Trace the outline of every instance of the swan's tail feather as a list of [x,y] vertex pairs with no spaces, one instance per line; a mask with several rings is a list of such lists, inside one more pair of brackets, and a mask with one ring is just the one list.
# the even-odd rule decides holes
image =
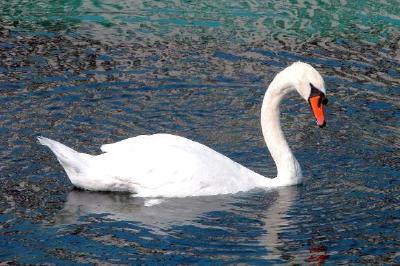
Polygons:
[[58,160],[64,168],[69,176],[78,174],[84,170],[87,166],[87,160],[88,154],[79,153],[72,149],[59,142],[40,136],[37,138],[39,143],[50,148],[51,150],[56,156]]

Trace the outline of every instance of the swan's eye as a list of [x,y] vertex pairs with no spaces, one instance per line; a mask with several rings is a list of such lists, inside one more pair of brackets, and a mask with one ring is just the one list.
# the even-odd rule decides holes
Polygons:
[[323,105],[327,105],[328,103],[328,99],[325,97],[324,97],[321,102]]

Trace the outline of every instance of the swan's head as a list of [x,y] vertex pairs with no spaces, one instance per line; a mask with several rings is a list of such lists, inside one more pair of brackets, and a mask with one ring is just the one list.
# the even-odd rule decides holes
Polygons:
[[322,77],[317,70],[310,65],[306,63],[300,62],[296,62],[284,70],[285,74],[291,82],[291,84],[297,91],[310,105],[312,111],[314,115],[318,126],[323,128],[326,124],[325,118],[324,107],[328,101],[326,97],[326,92],[323,78]]

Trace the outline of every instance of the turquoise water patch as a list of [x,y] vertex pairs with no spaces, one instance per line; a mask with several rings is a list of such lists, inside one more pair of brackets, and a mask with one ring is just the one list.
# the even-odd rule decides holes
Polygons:
[[[353,40],[361,40],[373,43],[381,42],[384,38],[399,33],[400,25],[399,19],[400,13],[399,4],[395,1],[352,1],[348,2],[338,1],[325,2],[321,1],[312,2],[294,1],[287,2],[265,1],[241,1],[233,3],[229,1],[204,1],[188,2],[160,1],[156,2],[140,1],[120,1],[116,4],[112,1],[59,1],[55,2],[39,1],[33,1],[28,4],[21,5],[19,1],[14,0],[0,3],[2,20],[15,23],[22,28],[64,31],[76,31],[84,35],[99,36],[104,40],[115,41],[115,36],[119,36],[118,42],[135,37],[147,38],[149,40],[169,39],[175,37],[177,33],[187,37],[212,39],[216,41],[231,41],[241,43],[248,43],[275,39],[282,35],[286,37],[301,40],[324,37],[335,38],[346,36]],[[85,28],[85,24],[97,24],[89,30]],[[200,31],[192,31],[190,27],[201,27]]]

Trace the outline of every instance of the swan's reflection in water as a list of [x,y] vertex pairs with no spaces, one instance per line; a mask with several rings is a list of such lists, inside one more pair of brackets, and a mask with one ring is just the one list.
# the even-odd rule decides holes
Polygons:
[[[93,215],[104,215],[113,221],[134,222],[147,229],[156,235],[166,235],[176,233],[177,228],[195,228],[189,235],[204,234],[204,230],[209,234],[207,239],[203,240],[202,244],[217,239],[222,246],[225,238],[231,244],[241,243],[247,246],[250,242],[249,249],[256,246],[259,251],[257,257],[267,259],[277,259],[281,257],[283,242],[280,238],[280,232],[289,226],[293,217],[288,215],[288,211],[298,196],[298,187],[287,187],[279,189],[266,191],[253,191],[239,194],[204,197],[168,198],[156,205],[148,207],[144,207],[145,199],[135,198],[127,194],[107,193],[100,193],[74,190],[69,193],[64,207],[56,217],[57,225],[73,225],[82,223],[82,217]],[[213,236],[213,231],[222,229],[227,234]],[[237,239],[232,242],[233,237]]]
[[59,214],[57,218],[57,223],[64,224],[73,224],[79,222],[80,217],[93,214],[106,214],[108,218],[120,221],[135,221],[140,223],[154,231],[158,231],[158,229],[166,229],[172,225],[190,223],[200,215],[208,212],[229,210],[232,206],[233,196],[227,196],[174,198],[161,199],[159,204],[147,207],[145,205],[148,199],[131,197],[130,194],[116,193],[104,193],[73,190],[68,195],[64,207]]

